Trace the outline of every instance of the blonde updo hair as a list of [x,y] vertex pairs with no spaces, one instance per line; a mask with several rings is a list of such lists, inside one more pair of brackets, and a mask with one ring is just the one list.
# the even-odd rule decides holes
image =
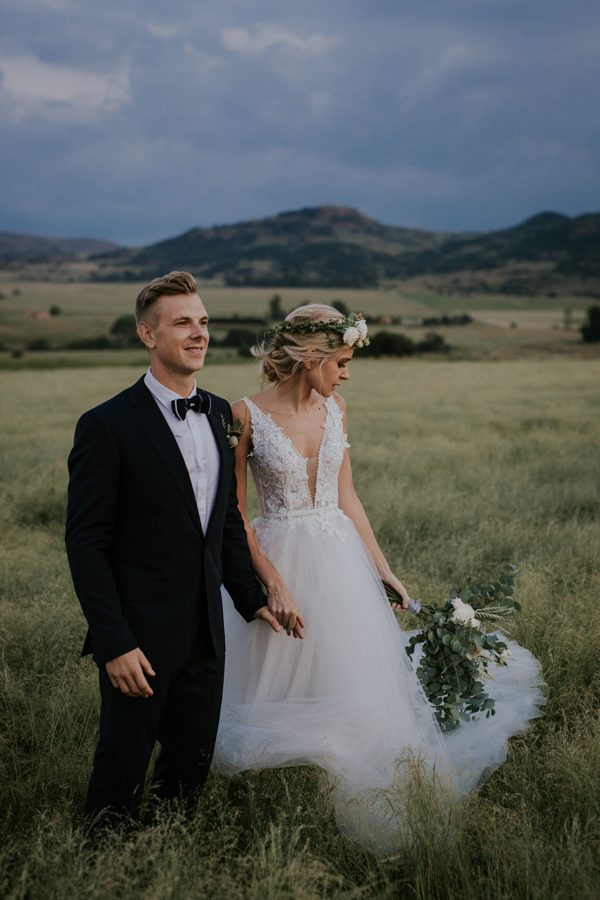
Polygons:
[[[292,334],[281,332],[260,342],[251,351],[253,356],[261,361],[261,377],[263,381],[271,383],[282,382],[294,377],[299,373],[307,362],[317,362],[321,365],[327,360],[335,356],[345,345],[341,335],[331,331],[315,331],[312,332]],[[342,321],[344,317],[339,310],[327,305],[319,304],[307,304],[294,309],[285,317],[285,321],[294,324],[314,322],[325,322]]]

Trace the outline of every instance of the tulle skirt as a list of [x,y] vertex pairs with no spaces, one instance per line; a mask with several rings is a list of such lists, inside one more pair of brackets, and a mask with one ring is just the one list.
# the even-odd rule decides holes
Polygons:
[[229,774],[270,767],[316,764],[325,771],[331,790],[338,826],[348,836],[374,852],[389,853],[401,848],[407,830],[403,789],[424,775],[440,792],[455,796],[473,790],[491,769],[506,759],[508,737],[526,728],[530,719],[539,715],[544,693],[539,664],[527,650],[508,640],[513,655],[507,667],[497,668],[489,692],[496,700],[496,716],[464,724],[449,735],[442,734],[405,650],[410,633],[400,630],[368,553],[352,522],[338,509],[281,518],[260,517],[252,523],[262,548],[276,566],[301,609],[306,625],[303,641],[273,631],[263,622],[246,623],[237,613],[227,592],[223,592],[227,650],[223,706],[214,759],[215,770]]

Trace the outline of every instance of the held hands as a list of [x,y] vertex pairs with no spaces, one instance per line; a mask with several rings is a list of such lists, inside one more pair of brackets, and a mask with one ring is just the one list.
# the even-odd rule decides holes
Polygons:
[[[277,633],[281,631],[281,626],[278,620],[272,613],[267,605],[265,605],[257,610],[254,616],[255,619],[259,619],[264,621]],[[303,638],[301,619],[299,617],[293,629],[289,630],[286,629],[288,635],[293,632],[295,638],[296,637]]]
[[153,696],[153,692],[144,675],[155,676],[153,668],[141,649],[137,648],[106,662],[106,671],[113,687],[119,689],[124,695],[132,698],[149,697]]
[[283,582],[278,582],[268,586],[267,591],[268,608],[280,624],[285,630],[288,636],[292,634],[296,638],[303,639],[303,634],[304,622],[293,597]]
[[257,610],[253,618],[265,621],[277,634],[281,629],[281,627],[277,620],[270,611],[267,605],[265,605]]
[[304,623],[292,596],[282,581],[267,586],[267,605],[258,610],[254,617],[264,620],[278,633],[282,626],[287,634],[302,639]]

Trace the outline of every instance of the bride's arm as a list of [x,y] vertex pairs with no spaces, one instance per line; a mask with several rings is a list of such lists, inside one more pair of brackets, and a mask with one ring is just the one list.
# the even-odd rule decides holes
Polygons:
[[[339,506],[347,516],[351,518],[371,557],[381,579],[398,593],[402,598],[402,608],[407,609],[409,600],[409,595],[401,581],[393,573],[378,543],[363,506],[354,489],[350,459],[347,449],[339,472]],[[345,401],[336,393],[335,398],[343,413],[344,431],[346,431],[346,422]]]
[[293,633],[294,637],[303,638],[304,623],[294,599],[277,569],[262,549],[247,516],[247,458],[252,449],[251,440],[251,424],[247,408],[243,401],[239,400],[232,404],[233,419],[243,422],[243,428],[235,453],[235,470],[237,485],[238,506],[242,516],[254,570],[267,591],[267,601],[269,609],[289,635]]

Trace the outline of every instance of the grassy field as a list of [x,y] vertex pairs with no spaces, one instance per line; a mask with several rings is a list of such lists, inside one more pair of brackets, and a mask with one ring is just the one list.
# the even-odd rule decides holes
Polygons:
[[[101,284],[85,283],[61,284],[46,282],[4,281],[0,280],[0,292],[5,296],[0,301],[0,344],[9,348],[44,336],[49,342],[93,337],[107,333],[117,316],[132,314],[135,298],[142,284]],[[285,310],[309,302],[331,302],[336,299],[344,299],[350,308],[386,314],[420,315],[430,313],[429,306],[413,299],[396,288],[377,290],[339,290],[292,288],[271,289],[202,287],[201,294],[211,317],[230,316],[234,314],[258,316],[266,314],[270,298],[276,293],[280,294]],[[62,314],[48,319],[33,319],[28,316],[31,312],[47,313],[52,305],[60,307]]]
[[[517,589],[524,609],[511,634],[540,658],[549,687],[546,716],[511,742],[508,760],[474,796],[442,816],[424,790],[412,799],[413,846],[401,856],[379,861],[353,847],[337,833],[318,772],[307,769],[276,771],[230,780],[213,778],[191,823],[172,810],[162,810],[152,824],[91,844],[82,836],[80,812],[95,739],[97,704],[94,664],[77,658],[85,627],[68,576],[62,538],[67,455],[78,413],[131,383],[137,371],[121,367],[50,371],[0,372],[3,429],[0,435],[1,480],[0,639],[0,895],[9,898],[274,898],[465,898],[469,900],[517,898],[595,898],[600,880],[600,764],[599,691],[600,626],[598,619],[600,536],[600,361],[553,356],[513,361],[355,361],[345,393],[350,405],[349,429],[356,485],[387,554],[413,594],[434,601],[457,579],[490,576],[508,559],[519,566]],[[204,385],[232,399],[251,390],[257,378],[252,364],[206,368]]]
[[[305,302],[331,302],[340,298],[352,309],[373,315],[399,315],[405,317],[418,317],[466,312],[473,316],[475,322],[465,327],[433,327],[446,340],[454,356],[461,358],[512,358],[538,354],[598,355],[598,347],[583,347],[579,330],[586,307],[592,302],[578,297],[510,297],[499,295],[446,296],[427,291],[419,283],[408,283],[404,286],[365,290],[282,288],[277,290],[287,311]],[[0,369],[80,367],[103,365],[139,365],[144,358],[143,351],[66,351],[62,348],[71,341],[107,336],[116,317],[132,313],[133,302],[140,285],[130,284],[57,283],[9,280],[0,274]],[[200,290],[211,317],[239,315],[261,316],[266,314],[274,289],[207,287]],[[428,329],[394,327],[419,341]],[[27,351],[27,344],[43,339],[51,349],[47,351]],[[214,361],[234,361],[235,352],[213,354]],[[570,308],[570,330],[564,330],[565,308]],[[47,315],[52,306],[60,307],[61,313],[55,316]],[[213,328],[213,338],[223,337],[225,330]],[[15,360],[14,350],[22,354]]]

